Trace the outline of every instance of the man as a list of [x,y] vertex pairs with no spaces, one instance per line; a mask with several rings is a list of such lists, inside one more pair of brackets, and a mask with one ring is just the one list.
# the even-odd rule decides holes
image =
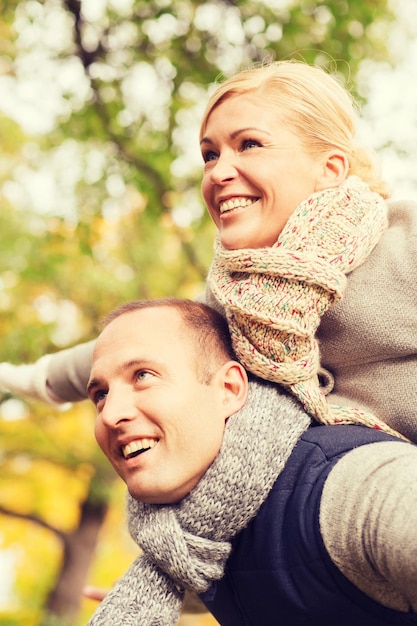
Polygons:
[[[154,504],[176,503],[186,496],[197,483],[217,455],[221,445],[226,419],[241,408],[246,401],[248,384],[245,370],[234,358],[230,347],[222,340],[210,341],[210,328],[205,329],[200,306],[194,314],[200,327],[194,333],[182,320],[177,310],[169,307],[151,307],[146,302],[145,307],[116,318],[102,333],[96,347],[88,392],[98,411],[95,433],[98,442],[117,472],[126,483],[131,496],[143,502]],[[199,353],[195,350],[195,342],[202,344]],[[186,304],[180,301],[179,305],[187,312]]]
[[89,623],[93,626],[169,626],[177,623],[185,590],[197,593],[222,626],[375,626],[385,624],[417,624],[417,447],[380,432],[359,426],[313,426],[298,404],[272,384],[248,379],[243,367],[233,358],[226,321],[205,305],[173,299],[130,303],[111,313],[95,347],[88,392],[97,409],[96,439],[127,486],[129,529],[143,552],[101,604]]

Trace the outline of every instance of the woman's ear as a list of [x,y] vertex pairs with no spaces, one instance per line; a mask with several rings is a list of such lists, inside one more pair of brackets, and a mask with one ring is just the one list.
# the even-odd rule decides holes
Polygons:
[[226,419],[243,407],[247,399],[248,391],[248,380],[246,371],[242,365],[236,361],[229,361],[223,365],[220,372],[223,386],[223,407],[225,411],[224,416]]
[[324,189],[338,187],[346,180],[349,170],[349,165],[347,157],[342,151],[334,150],[326,155],[323,165],[322,175],[318,177],[316,188],[316,191],[320,191]]

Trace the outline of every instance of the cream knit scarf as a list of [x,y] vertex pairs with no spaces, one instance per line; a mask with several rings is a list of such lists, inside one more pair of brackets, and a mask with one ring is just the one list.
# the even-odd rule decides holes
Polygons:
[[[398,434],[372,414],[352,407],[331,406],[319,387],[318,376],[320,364],[319,348],[315,335],[323,313],[341,298],[346,286],[346,275],[363,262],[378,242],[387,224],[387,212],[384,200],[356,176],[350,176],[340,187],[315,193],[299,205],[288,221],[275,245],[269,248],[255,249],[225,250],[216,239],[214,260],[208,278],[209,289],[226,314],[236,354],[247,369],[261,378],[279,383],[289,390],[315,419],[324,424],[345,423],[357,423],[381,429],[392,434]],[[208,291],[208,304],[215,305],[211,300]]]
[[297,442],[310,423],[310,419],[297,402],[276,386],[264,381],[252,381],[249,386],[249,394],[246,406],[228,420],[221,449],[218,456],[197,485],[186,498],[176,505],[145,505],[128,497],[129,530],[143,552],[103,601],[89,622],[90,626],[173,626],[179,619],[185,589],[200,594],[223,576],[225,564],[231,549],[230,541],[256,515]]

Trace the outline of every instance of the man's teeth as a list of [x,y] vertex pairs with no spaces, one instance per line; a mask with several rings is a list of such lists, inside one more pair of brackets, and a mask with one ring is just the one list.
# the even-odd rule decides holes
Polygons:
[[124,458],[129,458],[138,454],[144,451],[153,448],[157,444],[157,440],[144,438],[139,440],[133,441],[126,445],[122,447],[122,451]]
[[251,205],[257,200],[252,198],[247,198],[241,197],[243,198],[236,198],[230,199],[220,204],[219,209],[221,214],[236,208],[246,207]]

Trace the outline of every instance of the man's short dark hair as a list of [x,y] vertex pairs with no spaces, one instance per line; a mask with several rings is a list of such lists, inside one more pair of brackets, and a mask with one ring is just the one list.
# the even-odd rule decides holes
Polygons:
[[214,309],[203,303],[191,300],[175,298],[161,298],[152,300],[136,300],[125,303],[112,311],[103,321],[102,326],[105,327],[118,317],[125,314],[139,310],[165,307],[174,309],[178,312],[187,328],[190,332],[194,342],[196,353],[196,364],[198,380],[204,384],[209,383],[213,374],[223,363],[229,360],[237,360],[232,345],[231,337],[226,319]]

